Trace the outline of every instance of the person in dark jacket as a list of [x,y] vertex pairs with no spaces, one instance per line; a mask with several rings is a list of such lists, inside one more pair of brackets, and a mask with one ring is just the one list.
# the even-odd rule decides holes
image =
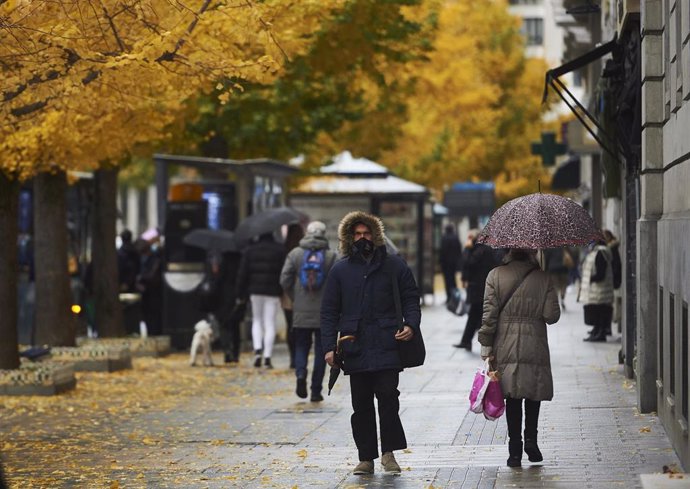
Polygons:
[[456,275],[462,260],[462,249],[459,239],[452,224],[448,224],[445,228],[440,247],[439,256],[440,265],[444,280],[446,295],[446,302],[450,301],[452,295],[455,289],[457,289]]
[[496,261],[496,252],[488,246],[476,242],[480,230],[474,229],[469,231],[463,259],[462,277],[467,293],[467,301],[470,305],[465,329],[461,341],[453,346],[471,351],[474,334],[481,327],[485,286],[486,279],[490,271],[500,263]]
[[221,346],[224,352],[224,363],[239,363],[241,348],[241,333],[240,328],[244,315],[246,304],[236,304],[237,293],[236,284],[240,261],[242,255],[237,252],[227,252],[222,254],[219,278],[219,291],[220,301],[216,313],[220,326],[220,336]]
[[286,255],[284,246],[274,240],[272,233],[267,233],[260,236],[258,240],[246,248],[241,261],[237,279],[237,290],[241,301],[249,297],[252,308],[252,340],[255,354],[254,367],[260,367],[263,353],[264,364],[265,368],[272,368],[271,357],[275,339],[276,331],[275,325],[277,312],[280,306],[280,298],[282,294],[282,289],[279,281],[282,268]]
[[117,252],[117,263],[118,269],[119,291],[123,293],[132,293],[136,292],[136,279],[140,272],[140,255],[132,240],[132,232],[126,228],[120,233],[121,245]]
[[146,325],[146,328],[149,335],[160,335],[163,333],[162,328],[162,317],[161,317],[163,297],[162,271],[162,257],[161,250],[156,246],[154,250],[154,245],[158,243],[150,243],[144,240],[137,240],[140,255],[141,253],[141,264],[140,271],[136,279],[136,285],[137,289],[142,295],[142,317]]
[[[343,258],[336,262],[327,278],[321,306],[321,331],[326,363],[333,367],[338,336],[355,335],[354,341],[343,341],[341,346],[344,357],[343,372],[349,376],[353,411],[351,422],[354,440],[357,447],[360,463],[354,468],[354,475],[370,474],[374,472],[374,459],[378,458],[378,448],[374,397],[378,400],[382,462],[385,472],[400,473],[400,468],[392,452],[408,447],[399,414],[399,373],[402,369],[398,348],[398,341],[408,341],[419,332],[421,317],[419,292],[412,271],[401,257],[387,254],[385,243],[383,224],[379,218],[357,210],[346,215],[339,225],[339,247]],[[397,280],[404,324],[398,324],[392,280]]]
[[285,261],[280,278],[282,288],[291,301],[294,314],[295,361],[296,393],[300,398],[307,398],[307,369],[308,357],[313,342],[314,346],[314,360],[311,381],[311,402],[323,402],[322,388],[325,371],[325,361],[322,347],[319,314],[325,282],[329,272],[335,262],[336,256],[335,252],[329,249],[329,243],[326,237],[326,225],[319,221],[312,221],[307,227],[306,235],[300,240],[298,247],[291,250]]

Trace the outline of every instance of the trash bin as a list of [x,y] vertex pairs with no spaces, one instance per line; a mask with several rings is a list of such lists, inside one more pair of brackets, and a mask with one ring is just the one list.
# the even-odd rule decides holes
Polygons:
[[139,324],[142,319],[142,307],[141,300],[142,298],[140,293],[119,293],[119,299],[122,309],[123,320],[127,335],[138,334],[140,330]]
[[194,325],[201,319],[207,317],[200,307],[200,297],[197,289],[205,276],[203,263],[168,263],[167,268],[163,275],[163,332],[171,337],[171,346],[178,350],[184,350],[189,348],[194,331]]

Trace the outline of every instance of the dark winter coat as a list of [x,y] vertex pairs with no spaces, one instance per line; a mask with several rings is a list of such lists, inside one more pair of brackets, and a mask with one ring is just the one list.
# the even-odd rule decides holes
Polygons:
[[468,283],[467,288],[467,301],[471,304],[482,304],[484,299],[485,283],[489,272],[498,265],[494,251],[487,245],[475,243],[472,248],[466,248],[462,271],[462,280]]
[[445,232],[442,238],[439,253],[439,261],[442,270],[454,272],[460,270],[460,266],[462,263],[462,248],[457,234],[450,232]]
[[119,286],[120,292],[136,292],[136,281],[140,271],[140,257],[138,252],[132,243],[123,243],[117,252],[117,259]]
[[[344,342],[342,346],[345,357],[344,374],[392,369],[401,370],[397,339],[393,338],[399,327],[393,295],[393,276],[398,282],[404,323],[412,328],[415,334],[419,334],[421,317],[419,292],[412,272],[401,257],[387,254],[384,239],[383,225],[377,217],[361,212],[352,212],[344,217],[339,226],[340,251],[344,257],[337,262],[330,271],[322,298],[321,313],[321,330],[324,352],[335,350],[338,335],[356,335],[355,342]],[[360,221],[372,230],[372,240],[377,247],[369,263],[353,248],[353,226]]]
[[240,298],[245,299],[250,295],[263,295],[279,297],[283,293],[280,284],[280,276],[286,255],[284,246],[276,242],[270,237],[263,237],[256,243],[251,245],[245,249],[241,260],[237,278],[237,285],[236,290]]

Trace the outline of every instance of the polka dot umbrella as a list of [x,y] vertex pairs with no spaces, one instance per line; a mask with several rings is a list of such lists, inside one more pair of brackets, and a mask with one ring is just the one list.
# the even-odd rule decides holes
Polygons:
[[586,245],[595,240],[603,238],[594,220],[582,206],[570,199],[552,194],[536,193],[514,199],[501,206],[491,217],[488,223],[478,237],[477,242],[486,244],[494,248],[546,249],[574,245]]

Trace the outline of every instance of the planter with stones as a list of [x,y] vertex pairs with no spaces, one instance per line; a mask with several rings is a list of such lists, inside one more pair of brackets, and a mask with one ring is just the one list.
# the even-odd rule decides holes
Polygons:
[[76,384],[73,365],[60,362],[53,362],[49,360],[37,362],[23,361],[19,368],[11,370],[0,370],[0,395],[55,395],[74,388]]

